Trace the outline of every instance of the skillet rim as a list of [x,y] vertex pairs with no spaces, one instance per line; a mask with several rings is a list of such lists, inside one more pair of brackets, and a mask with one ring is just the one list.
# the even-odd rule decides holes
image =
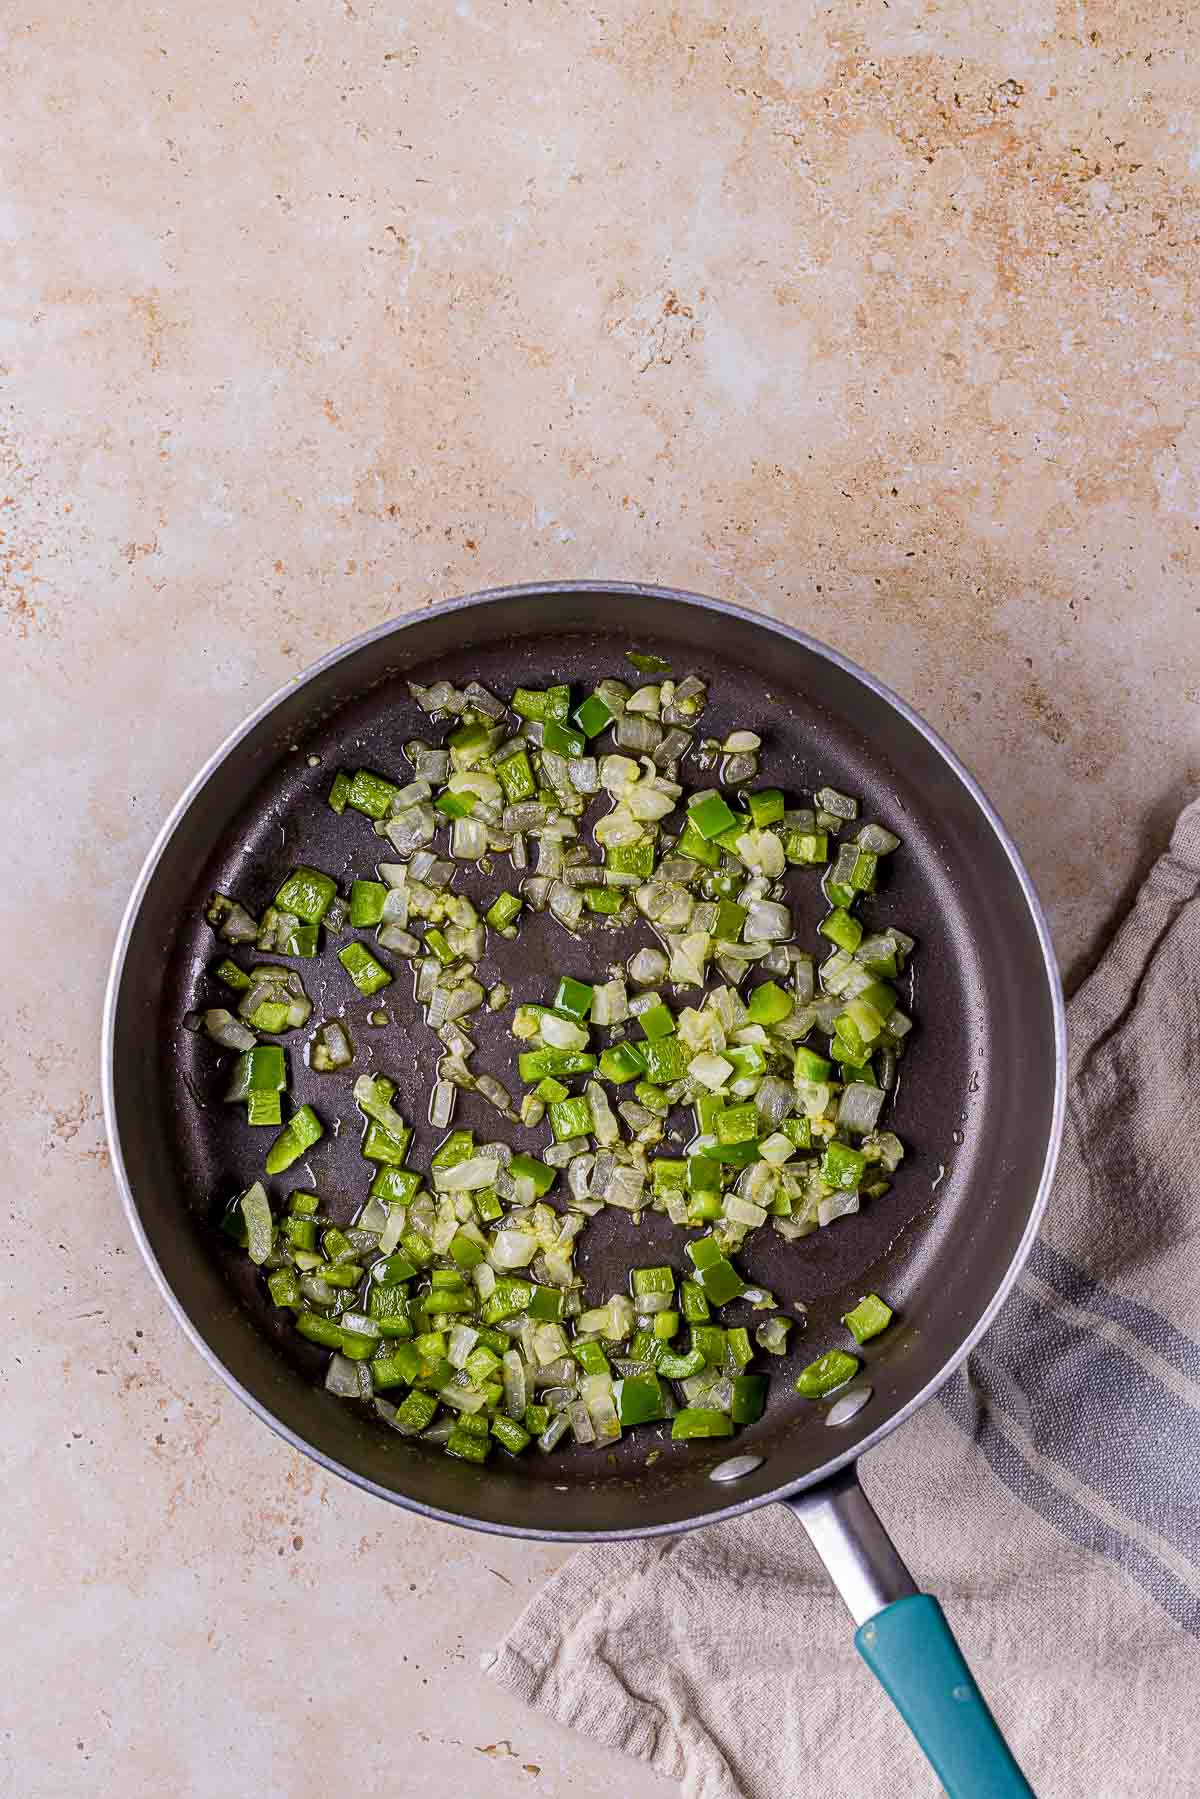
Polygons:
[[[885,683],[822,641],[767,614],[685,590],[644,583],[582,580],[530,583],[486,589],[453,598],[375,626],[330,651],[271,693],[217,746],[190,781],[155,836],[136,879],[117,934],[104,998],[101,1051],[102,1102],[113,1170],[133,1237],[168,1307],[203,1359],[242,1403],[294,1449],[373,1496],[423,1516],[490,1535],[567,1543],[632,1540],[674,1534],[724,1521],[819,1486],[881,1442],[941,1389],[988,1330],[1006,1299],[1032,1249],[1047,1203],[1061,1144],[1066,1104],[1067,1040],[1064,992],[1045,914],[1014,841],[975,777],[936,731]],[[512,598],[593,593],[664,599],[743,622],[796,643],[864,685],[922,736],[977,805],[1011,866],[1033,924],[1046,976],[1054,1039],[1054,1096],[1041,1174],[1021,1239],[976,1324],[921,1390],[879,1422],[869,1435],[805,1476],[700,1516],[647,1526],[598,1531],[543,1530],[502,1524],[421,1501],[382,1485],[321,1450],[283,1422],[227,1368],[173,1290],[148,1240],[124,1158],[114,1089],[116,1026],[127,954],[141,905],[168,844],[214,772],[285,700],[367,646],[438,617],[475,610]]]

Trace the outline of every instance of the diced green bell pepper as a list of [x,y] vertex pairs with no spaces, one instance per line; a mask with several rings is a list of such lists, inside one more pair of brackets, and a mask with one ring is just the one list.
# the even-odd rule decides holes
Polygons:
[[779,789],[767,788],[745,794],[745,800],[755,827],[760,829],[770,826],[783,818],[785,809],[784,795]]
[[390,814],[393,800],[400,789],[392,782],[367,770],[360,769],[352,776],[346,796],[346,803],[353,809],[375,820],[387,818]]
[[529,1178],[534,1184],[537,1197],[543,1197],[553,1185],[557,1176],[557,1171],[540,1160],[525,1153],[518,1153],[512,1157],[508,1165],[509,1174],[514,1178]]
[[460,792],[447,790],[440,795],[434,803],[435,809],[451,820],[467,817],[473,813],[478,797],[470,792]]
[[673,1294],[675,1289],[675,1277],[672,1269],[665,1265],[648,1266],[631,1270],[631,1287],[634,1297],[649,1295]]
[[252,977],[243,970],[230,957],[224,957],[213,968],[214,975],[233,991],[245,992],[253,985]]
[[586,1097],[580,1096],[574,1098],[553,1102],[548,1109],[552,1132],[557,1143],[590,1134],[593,1128],[593,1123],[590,1105]]
[[302,1309],[304,1303],[296,1273],[292,1268],[279,1268],[269,1273],[267,1284],[274,1306],[281,1308]]
[[703,1263],[697,1262],[697,1251],[704,1245],[716,1246],[713,1238],[702,1238],[687,1245],[687,1251],[696,1269],[696,1278],[710,1304],[723,1305],[745,1293],[745,1285],[734,1267],[718,1250],[715,1256],[706,1255]]
[[293,870],[276,893],[274,903],[280,910],[290,913],[309,924],[319,924],[337,892],[337,884],[329,875],[305,865],[300,865]]
[[506,1451],[512,1454],[518,1454],[527,1448],[531,1440],[530,1433],[517,1421],[506,1416],[499,1416],[491,1420],[491,1433]]
[[710,1317],[709,1303],[702,1288],[693,1280],[686,1279],[681,1283],[680,1294],[680,1303],[684,1320],[690,1323],[702,1323]]
[[505,891],[499,894],[484,914],[485,921],[497,930],[505,930],[511,926],[522,911],[523,901],[519,896]]
[[452,1431],[445,1445],[445,1452],[448,1456],[479,1464],[484,1463],[488,1458],[491,1446],[491,1436],[481,1436],[464,1427],[468,1421],[465,1417]]
[[862,940],[864,932],[861,922],[842,906],[836,906],[818,925],[819,932],[840,948],[852,954]]
[[835,1139],[828,1144],[820,1164],[821,1178],[827,1185],[839,1191],[853,1191],[859,1186],[866,1166],[866,1158],[862,1153]]
[[576,758],[584,756],[587,752],[587,737],[582,731],[573,729],[568,725],[552,720],[544,723],[542,738],[543,746],[546,750],[567,758]]
[[794,1056],[794,1072],[797,1079],[819,1082],[827,1081],[832,1071],[831,1061],[817,1054],[802,1044],[796,1048]]
[[251,1126],[279,1126],[282,1119],[281,1097],[278,1092],[251,1091],[246,1099],[247,1123]]
[[612,723],[614,715],[605,701],[598,694],[591,694],[575,710],[572,716],[575,722],[587,738],[596,736]]
[[720,864],[720,850],[717,844],[708,840],[689,817],[677,841],[675,853],[697,862],[706,867],[715,869]]
[[327,798],[327,804],[339,816],[343,814],[348,801],[351,785],[351,779],[345,770],[338,770],[331,785]]
[[694,1325],[691,1330],[691,1348],[702,1354],[706,1365],[722,1369],[726,1358],[726,1333],[722,1327],[710,1323]]
[[535,1083],[546,1076],[558,1076],[591,1072],[597,1067],[597,1057],[590,1052],[561,1050],[549,1047],[520,1054],[517,1060],[521,1079],[529,1083]]
[[803,832],[792,830],[787,833],[784,841],[785,855],[788,862],[797,865],[817,865],[828,861],[828,834],[824,832]]
[[737,816],[719,793],[713,792],[698,801],[691,802],[688,807],[688,820],[706,841],[715,839],[736,826]]
[[531,1319],[540,1322],[558,1322],[562,1319],[564,1294],[561,1289],[539,1285],[534,1287],[533,1295],[526,1309]]
[[483,1303],[483,1317],[486,1324],[492,1325],[501,1323],[523,1311],[528,1307],[533,1295],[532,1283],[509,1277],[502,1277],[497,1280],[493,1293]]
[[668,1158],[660,1157],[651,1162],[651,1174],[653,1190],[657,1196],[671,1192],[680,1193],[686,1189],[687,1162],[680,1158]]
[[353,941],[338,952],[338,960],[346,970],[359,993],[365,997],[372,995],[391,983],[393,976],[384,968],[361,942]]
[[675,1032],[675,1013],[660,1000],[656,1006],[649,1006],[636,1017],[643,1037],[647,1035],[651,1042],[656,1042],[660,1036],[673,1036]]
[[615,873],[635,874],[647,879],[652,873],[655,861],[654,843],[647,841],[631,844],[606,846],[604,852],[605,867]]
[[757,1137],[759,1129],[758,1109],[752,1101],[725,1108],[715,1122],[719,1142],[724,1145],[739,1144]]
[[609,1363],[599,1343],[593,1342],[586,1342],[573,1345],[572,1354],[586,1375],[605,1375],[611,1372]]
[[380,1198],[390,1203],[407,1205],[421,1185],[421,1176],[417,1172],[394,1165],[380,1165],[368,1191],[372,1197]]
[[751,1023],[769,1026],[780,1022],[788,1017],[794,1008],[793,998],[773,980],[768,980],[755,988],[748,999],[747,1014]]
[[806,1397],[813,1398],[822,1397],[849,1381],[859,1370],[860,1364],[857,1358],[841,1350],[834,1350],[825,1353],[802,1370],[795,1383],[797,1392]]
[[533,720],[562,722],[567,719],[570,709],[570,687],[564,684],[541,690],[519,687],[514,691],[511,702],[512,708],[519,716]]
[[297,1110],[271,1146],[266,1156],[265,1167],[267,1174],[275,1175],[287,1169],[323,1136],[324,1128],[311,1106],[305,1105]]
[[[648,1068],[644,1050],[627,1041],[612,1046],[604,1051],[599,1058],[599,1070],[604,1077],[615,1084],[620,1085],[647,1074]],[[647,1043],[646,1050],[652,1047]]]
[[685,1407],[677,1413],[672,1423],[672,1441],[728,1437],[733,1434],[734,1426],[732,1418],[724,1412],[707,1408]]
[[[690,1064],[691,1057],[684,1044],[674,1034],[646,1041],[637,1048],[643,1059],[646,1077],[656,1085],[666,1086],[683,1078]],[[621,1046],[631,1048],[631,1044]]]
[[741,1425],[754,1423],[762,1417],[765,1408],[768,1385],[767,1376],[742,1374],[733,1378],[733,1395],[730,1414],[734,1423]]
[[877,1295],[872,1293],[863,1297],[847,1314],[843,1315],[842,1320],[860,1345],[885,1330],[893,1318],[893,1309]]
[[559,983],[554,1002],[554,1010],[568,1014],[573,1020],[584,1021],[589,1016],[594,994],[593,985],[564,976]]
[[657,1373],[628,1376],[614,1383],[614,1398],[621,1426],[632,1426],[660,1419],[665,1416],[665,1397]]

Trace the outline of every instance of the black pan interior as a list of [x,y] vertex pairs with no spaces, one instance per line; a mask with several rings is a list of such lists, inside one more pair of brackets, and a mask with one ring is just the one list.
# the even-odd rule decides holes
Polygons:
[[[1030,909],[1008,856],[971,791],[918,729],[855,675],[766,622],[661,594],[607,590],[521,593],[428,614],[356,648],[293,692],[229,752],[194,798],[158,862],[133,929],[116,1007],[113,1082],[123,1157],[147,1239],[176,1298],[212,1353],[271,1418],[345,1471],[396,1498],[502,1528],[579,1534],[663,1527],[811,1477],[917,1396],[974,1328],[1016,1251],[1036,1197],[1051,1126],[1054,1080],[1053,1014],[1045,962]],[[336,767],[366,765],[406,779],[401,743],[432,734],[404,682],[476,676],[495,690],[629,673],[625,649],[650,650],[711,683],[705,729],[755,728],[764,736],[762,779],[799,796],[827,781],[862,797],[864,813],[893,827],[905,840],[865,918],[898,923],[919,940],[912,1006],[919,1021],[889,1120],[910,1150],[890,1196],[792,1246],[762,1230],[739,1259],[750,1277],[809,1309],[787,1361],[761,1358],[775,1376],[766,1418],[737,1441],[765,1459],[734,1491],[705,1478],[731,1446],[671,1446],[667,1428],[634,1431],[614,1451],[574,1450],[477,1471],[396,1436],[319,1387],[326,1356],[300,1340],[267,1301],[251,1266],[211,1228],[214,1206],[258,1176],[268,1132],[252,1130],[220,1102],[225,1057],[179,1027],[187,1009],[221,999],[208,974],[215,943],[201,916],[205,895],[218,886],[260,911],[291,864],[310,861],[345,880],[372,872],[378,843],[360,816],[332,814],[324,798]],[[360,1054],[346,1075],[316,1076],[289,1044],[293,1096],[344,1122],[276,1187],[315,1186],[348,1221],[369,1184],[349,1087],[365,1065],[397,1079],[401,1107],[417,1127],[414,1166],[437,1144],[424,1115],[438,1047],[414,1003],[406,970],[381,998],[393,1022],[377,1030],[331,954],[303,967],[318,1018],[343,1016]],[[839,1314],[872,1287],[897,1307],[899,1323],[863,1352],[875,1396],[850,1426],[834,1429],[791,1389],[796,1369],[826,1347],[849,1344]],[[574,943],[550,919],[534,916],[483,973],[508,980],[519,997],[548,1000],[560,971],[594,977],[650,935],[597,932]],[[578,1262],[598,1301],[635,1261],[682,1260],[684,1234],[652,1214],[640,1225],[609,1211],[589,1224]],[[516,1093],[515,1047],[501,1014],[479,1024],[477,1068],[493,1069]],[[475,1096],[461,1096],[456,1122],[533,1149],[548,1133],[513,1130]],[[816,948],[815,925],[825,909],[817,880],[797,870],[790,881],[802,940]],[[504,858],[486,885],[513,884]],[[473,872],[458,884],[484,891]]]

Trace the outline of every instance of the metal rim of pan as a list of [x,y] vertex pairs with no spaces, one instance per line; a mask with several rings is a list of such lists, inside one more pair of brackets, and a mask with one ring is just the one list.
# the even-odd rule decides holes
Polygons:
[[[370,1494],[426,1516],[491,1534],[564,1542],[619,1540],[678,1533],[736,1517],[761,1505],[785,1499],[830,1478],[887,1437],[944,1385],[987,1331],[1007,1297],[1030,1252],[1045,1211],[1062,1136],[1066,1091],[1066,1027],[1064,998],[1047,922],[1032,882],[1010,834],[976,779],[939,735],[914,709],[871,673],[814,637],[764,614],[684,590],[649,584],[591,580],[534,583],[490,589],[450,599],[366,631],[331,651],[274,692],[231,732],[197,771],[157,833],[137,877],[118,932],[105,995],[102,1031],[102,1097],[114,1172],[133,1236],[169,1308],[205,1361],[250,1410],[294,1448]],[[368,646],[458,612],[465,615],[496,602],[555,595],[581,598],[591,594],[661,599],[724,617],[799,646],[862,685],[924,740],[975,804],[1011,867],[1035,932],[1045,978],[1053,1033],[1054,1091],[1040,1174],[1023,1231],[1007,1266],[997,1272],[991,1296],[973,1327],[923,1387],[858,1440],[800,1479],[789,1479],[719,1509],[661,1523],[584,1532],[521,1527],[434,1505],[383,1485],[325,1452],[283,1421],[227,1367],[176,1294],[157,1257],[141,1217],[123,1152],[115,1085],[114,1057],[118,1006],[130,940],[147,890],[176,830],[217,769],[283,703]]]

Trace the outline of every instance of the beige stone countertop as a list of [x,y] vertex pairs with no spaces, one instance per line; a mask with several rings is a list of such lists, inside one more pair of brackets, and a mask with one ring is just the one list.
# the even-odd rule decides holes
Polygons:
[[111,1174],[99,1115],[97,1039],[106,963],[126,895],[155,830],[194,768],[255,703],[342,638],[441,596],[524,579],[604,576],[694,587],[799,623],[870,666],[924,712],[981,777],[1029,858],[1068,970],[1077,970],[1200,770],[1200,376],[1197,365],[1200,27],[1187,6],[1063,0],[780,0],[745,9],[553,0],[258,0],[250,6],[31,0],[0,15],[0,761],[5,841],[0,1107],[7,1207],[0,1789],[32,1799],[115,1794],[217,1799],[433,1794],[652,1799],[670,1785],[531,1716],[480,1678],[478,1661],[561,1554],[424,1523],[326,1477],[260,1426],[209,1372],[169,1317],[132,1244]]

